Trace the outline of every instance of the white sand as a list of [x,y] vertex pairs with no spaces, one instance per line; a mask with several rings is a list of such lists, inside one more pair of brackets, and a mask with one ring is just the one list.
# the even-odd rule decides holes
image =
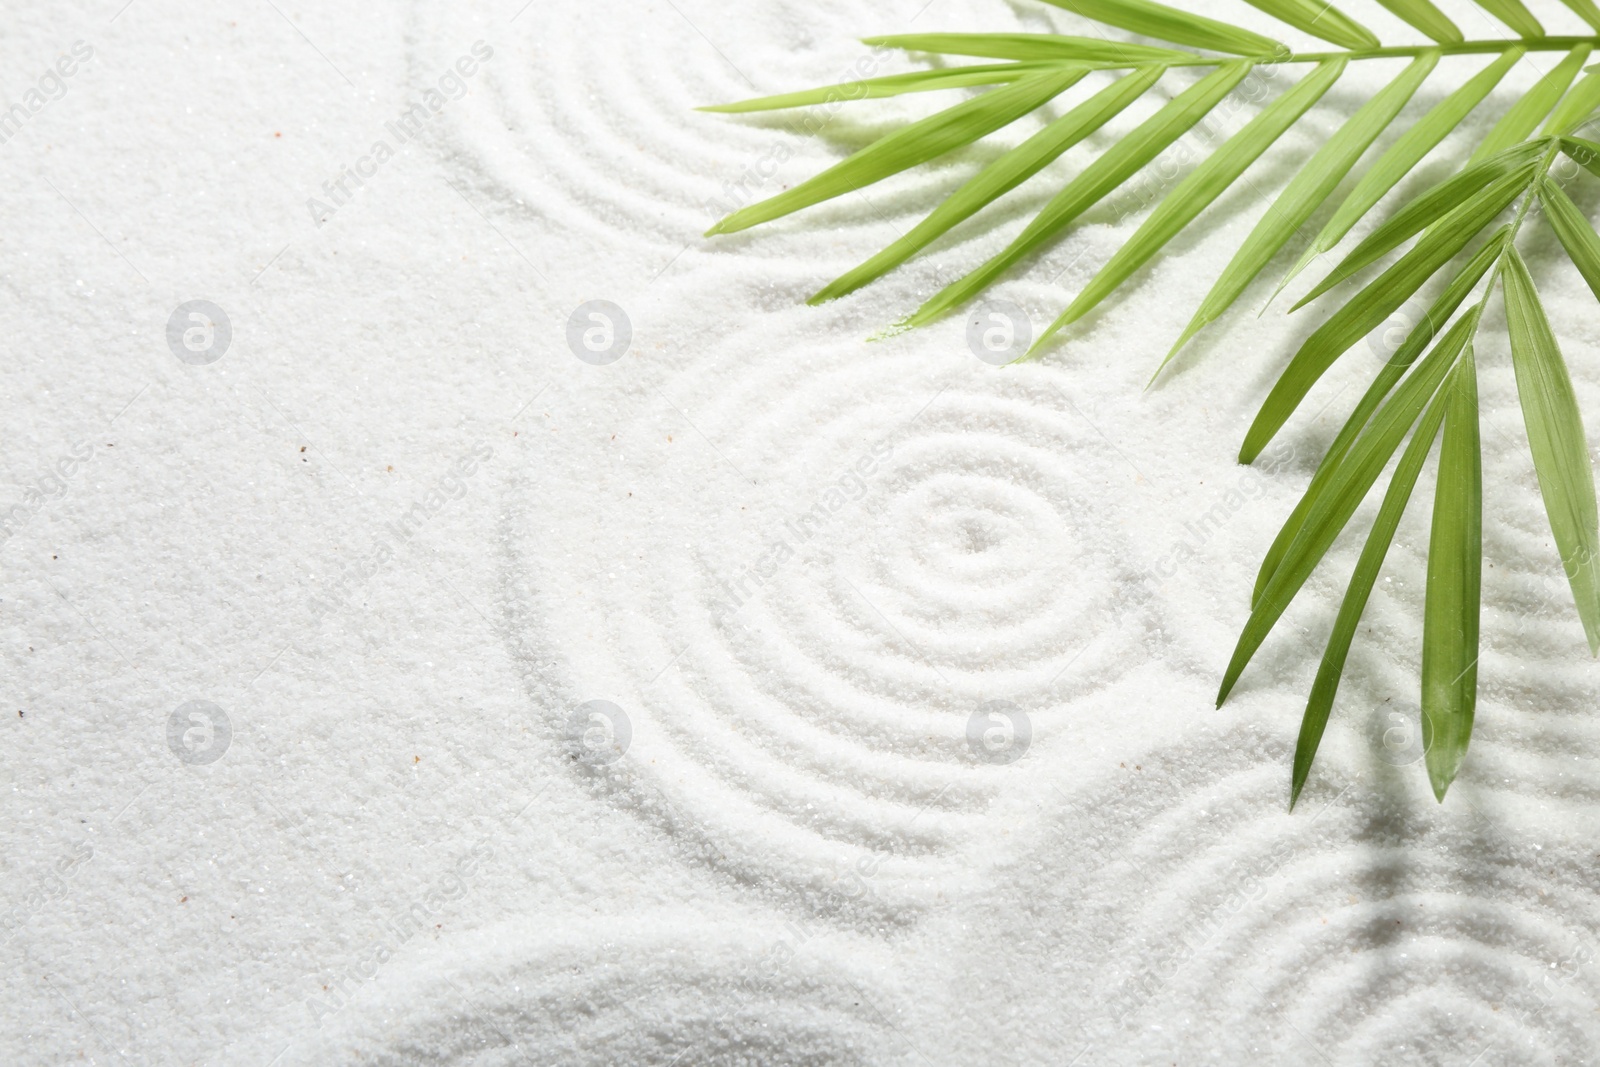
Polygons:
[[[82,40],[94,53],[1,149],[6,507],[27,502],[0,552],[4,671],[0,1063],[1579,1064],[1600,1041],[1596,680],[1537,499],[1496,310],[1481,343],[1487,512],[1482,693],[1471,756],[1446,805],[1435,805],[1414,752],[1388,753],[1384,731],[1414,721],[1428,492],[1420,490],[1358,642],[1303,806],[1286,813],[1289,747],[1355,546],[1343,543],[1220,712],[1211,706],[1259,558],[1377,359],[1359,347],[1322,383],[1259,471],[1230,460],[1276,369],[1326,310],[1255,318],[1268,278],[1152,392],[1141,387],[1273,190],[1398,64],[1355,71],[1113,307],[1076,326],[1043,365],[1003,371],[973,358],[959,317],[873,345],[863,341],[1009,239],[1085,151],[880,284],[820,309],[803,297],[904,230],[985,157],[985,149],[742,236],[700,239],[735,185],[771,194],[949,94],[852,106],[806,137],[785,117],[727,119],[691,107],[916,65],[852,42],[875,32],[1085,28],[1032,0],[914,3],[538,0],[316,10],[140,1],[9,12],[0,50],[7,106]],[[1131,198],[1095,210],[1073,237],[997,288],[1042,328],[1138,223]],[[1588,412],[1600,410],[1594,299],[1542,233],[1526,243]],[[173,308],[203,298],[225,310],[233,339],[215,363],[180,363],[166,339]],[[632,341],[619,362],[591,366],[568,349],[567,317],[593,299],[624,309]],[[169,748],[169,719],[189,700],[221,708],[232,734],[180,721]],[[390,129],[465,56],[415,136]],[[1386,40],[1415,36],[1369,2],[1351,5]],[[1436,103],[1463,61],[1448,61],[1406,114]],[[620,708],[626,737],[579,710],[590,700]],[[1086,147],[1099,151],[1161,99],[1159,92]],[[1583,32],[1564,8],[1537,3],[1551,33]],[[1471,37],[1499,34],[1471,7],[1449,5]],[[1249,7],[1217,3],[1215,15],[1269,28]],[[1535,75],[1524,67],[1498,93],[1500,107]],[[1596,182],[1570,187],[1593,215]]]

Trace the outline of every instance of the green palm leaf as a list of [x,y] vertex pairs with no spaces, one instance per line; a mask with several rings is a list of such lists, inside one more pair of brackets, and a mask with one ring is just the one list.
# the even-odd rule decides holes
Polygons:
[[1553,182],[1547,179],[1540,184],[1539,197],[1546,209],[1546,217],[1568,255],[1598,299],[1600,299],[1600,238],[1569,197]]
[[1253,6],[1304,32],[1344,48],[1354,50],[1372,49],[1380,47],[1380,41],[1372,32],[1330,5],[1316,0],[1246,0]]
[[778,195],[732,213],[709,230],[708,234],[736,232],[861,188],[970,143],[1024,116],[1068,89],[1088,72],[1082,66],[1067,66],[1003,88],[994,89],[880,139],[813,178]]
[[1284,45],[1244,29],[1147,0],[1045,0],[1053,5],[1100,23],[1155,38],[1192,47],[1245,56],[1263,56],[1286,55],[1289,51]]
[[1591,47],[1584,45],[1574,49],[1564,60],[1549,71],[1538,83],[1507,111],[1486,136],[1469,160],[1470,166],[1528,138],[1557,105],[1588,57]]
[[[913,93],[1007,84],[1059,71],[1062,63],[1051,61],[1045,62],[992,64],[920,71],[879,77],[720,105],[708,105],[697,109],[709,113],[744,114],[821,105],[835,105],[849,101],[886,98]],[[1079,64],[1087,71],[1093,65]]]
[[1475,109],[1525,53],[1521,48],[1513,48],[1448,96],[1431,110],[1387,150],[1366,173],[1278,287],[1279,292],[1318,256],[1336,247],[1353,226]]
[[1501,179],[1477,193],[1437,222],[1410,251],[1331,316],[1298,351],[1269,394],[1247,434],[1239,455],[1241,462],[1251,462],[1284,424],[1316,381],[1340,355],[1373,330],[1511,204],[1524,188],[1507,179]]
[[1290,808],[1294,807],[1305,784],[1330,715],[1353,638],[1387,553],[1446,411],[1443,394],[1432,399],[1398,464],[1344,596],[1310,694],[1297,741],[1292,772]]
[[1415,424],[1469,340],[1481,310],[1481,304],[1449,330],[1429,355],[1419,362],[1332,472],[1327,487],[1312,507],[1304,525],[1289,548],[1243,628],[1219,689],[1217,702],[1220,706],[1265,638],[1340,533],[1406,435]]
[[[986,290],[1012,268],[1045,249],[1214,111],[1253,72],[1314,63],[1308,74],[1271,100],[1252,93],[1253,116],[1175,183],[1028,351],[1033,357],[1057,332],[1105,304],[1230,188],[1321,100],[1351,62],[1406,57],[1412,61],[1311,152],[1226,264],[1158,371],[1200,330],[1227,312],[1290,241],[1329,207],[1277,291],[1372,217],[1363,236],[1293,309],[1322,298],[1338,301],[1286,361],[1244,437],[1239,459],[1249,463],[1285,425],[1330,366],[1426,286],[1433,294],[1426,312],[1355,404],[1261,561],[1249,600],[1250,611],[1218,690],[1221,702],[1387,468],[1395,467],[1345,591],[1302,716],[1291,781],[1291,805],[1301,795],[1330,716],[1355,634],[1401,520],[1436,441],[1441,442],[1428,555],[1420,682],[1429,779],[1440,800],[1461,768],[1475,715],[1483,505],[1474,345],[1488,298],[1503,280],[1515,378],[1543,502],[1591,649],[1600,653],[1600,521],[1581,412],[1554,334],[1516,243],[1537,206],[1572,263],[1600,300],[1600,234],[1551,174],[1562,154],[1600,178],[1600,143],[1578,135],[1600,112],[1600,66],[1586,67],[1600,36],[1596,0],[1563,0],[1597,35],[1548,37],[1526,0],[1473,0],[1520,37],[1468,40],[1431,0],[1376,0],[1434,43],[1383,46],[1361,22],[1319,0],[1246,0],[1257,9],[1340,50],[1294,54],[1268,36],[1151,0],[1046,0],[1082,18],[1163,43],[1052,33],[918,33],[867,38],[874,47],[989,61],[879,77],[726,105],[712,110],[753,113],[947,89],[986,90],[928,118],[907,124],[817,175],[722,219],[712,233],[738,231],[861,188],[971,144],[1049,103],[1091,73],[1124,72],[976,170],[906,234],[814,294],[813,303],[851,293],[911,259],[953,228],[1007,196],[1108,125],[1173,70],[1194,69],[1200,76],[1131,130],[1103,140],[1002,251],[942,288],[896,326],[922,326]],[[1492,125],[1466,159],[1421,193],[1383,205],[1478,109],[1493,107]],[[1456,83],[1418,121],[1396,128],[1400,114],[1447,55],[1489,55],[1489,64]],[[1489,103],[1514,67],[1548,53],[1532,89]],[[1342,286],[1370,269],[1378,276],[1351,289]],[[1391,129],[1377,158],[1358,166]]]
[[1084,315],[1106,297],[1210,204],[1334,84],[1347,64],[1339,58],[1319,64],[1314,70],[1250,121],[1176,187],[1070,305],[1041,335],[1030,351],[1031,356],[1057,331]]
[[871,46],[932,53],[1024,61],[1072,61],[1126,65],[1138,63],[1181,61],[1189,57],[1188,53],[1171,49],[1100,39],[1049,34],[982,34],[928,33],[863,38],[863,43]]
[[1482,547],[1481,542],[1482,493],[1477,390],[1472,348],[1468,344],[1446,387],[1446,406],[1430,544],[1424,614],[1421,699],[1422,735],[1427,769],[1436,797],[1442,801],[1464,758],[1470,736],[1476,703]]
[[811,298],[813,304],[844,296],[888,272],[944,233],[1029,178],[1120,113],[1155,84],[1164,71],[1153,66],[1133,72],[1113,83],[980,171],[907,234],[858,267],[835,280]]
[[1569,134],[1561,137],[1559,142],[1563,153],[1596,176],[1600,178],[1600,144],[1585,139],[1573,137]]
[[1439,43],[1448,45],[1461,43],[1463,39],[1460,29],[1429,0],[1377,0],[1380,4],[1401,19]]
[[1271,545],[1259,569],[1251,601],[1252,608],[1257,603],[1286,551],[1300,531],[1309,512],[1348,449],[1381,403],[1415,360],[1451,318],[1493,265],[1498,262],[1511,233],[1509,224],[1491,237],[1456,275],[1430,306],[1424,315],[1387,362],[1326,451],[1305,493]]
[[1501,190],[1510,192],[1510,197],[1502,197],[1507,203],[1532,183],[1541,171],[1539,165],[1549,145],[1535,141],[1518,144],[1463,171],[1419,195],[1365,238],[1309,293],[1294,306],[1298,309],[1385,256],[1407,240],[1495,183]]
[[1593,0],[1562,0],[1562,3],[1570,9],[1592,28],[1600,32],[1600,8],[1597,8]]
[[1520,0],[1476,0],[1478,5],[1508,26],[1522,37],[1533,38],[1545,36],[1543,27]]
[[1600,105],[1600,72],[1590,69],[1566,95],[1552,112],[1541,132],[1546,135],[1568,133],[1591,116]]
[[1316,152],[1269,209],[1229,263],[1161,365],[1165,366],[1199,330],[1222,314],[1229,307],[1306,220],[1322,204],[1374,140],[1385,130],[1437,64],[1439,52],[1431,50],[1423,52],[1393,81],[1371,99]]
[[908,327],[919,326],[962,303],[1019,260],[1040,248],[1089,208],[1129,178],[1208,113],[1250,72],[1252,64],[1244,60],[1221,65],[1217,70],[1184,91],[1091,164],[1056,195],[1013,243],[971,274],[938,292],[901,325]]
[[1594,483],[1582,421],[1566,366],[1523,259],[1512,248],[1506,255],[1505,294],[1513,363],[1531,451],[1551,527],[1592,651],[1600,654],[1600,540]]

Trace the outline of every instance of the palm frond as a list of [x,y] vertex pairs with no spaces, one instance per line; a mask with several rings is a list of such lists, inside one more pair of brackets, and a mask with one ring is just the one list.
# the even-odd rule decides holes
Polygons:
[[1505,295],[1513,365],[1531,451],[1549,522],[1592,652],[1600,651],[1600,522],[1597,518],[1596,495],[1582,420],[1568,372],[1531,277],[1520,255],[1511,247],[1506,256]]
[[1286,551],[1303,526],[1311,508],[1325,488],[1331,474],[1378,407],[1416,359],[1452,317],[1498,259],[1511,232],[1509,224],[1492,236],[1456,275],[1428,308],[1422,319],[1403,340],[1351,414],[1325,453],[1307,489],[1267,552],[1259,569],[1251,600],[1252,608],[1257,603]]
[[1381,48],[1381,42],[1371,31],[1329,4],[1316,0],[1245,0],[1254,7],[1305,33],[1346,49],[1355,50]]
[[813,304],[846,295],[893,269],[944,233],[1035,174],[1131,105],[1157,82],[1163,72],[1159,67],[1136,68],[981,170],[906,235],[863,264],[835,280],[811,298]]
[[1421,664],[1421,717],[1426,766],[1435,795],[1441,801],[1457,774],[1469,742],[1476,704],[1480,622],[1482,497],[1477,384],[1472,346],[1467,344],[1444,389],[1445,412],[1429,548]]
[[1521,48],[1512,48],[1448,96],[1417,122],[1375,161],[1279,285],[1274,297],[1316,258],[1336,247],[1352,228],[1430,152],[1466,118],[1525,54]]
[[1399,76],[1358,110],[1307,162],[1259,222],[1226,268],[1162,364],[1163,368],[1199,329],[1222,314],[1332,192],[1374,140],[1390,124],[1437,64],[1439,53],[1432,49],[1423,51]]
[[1180,62],[1190,57],[1189,53],[1171,49],[1101,39],[1038,33],[986,34],[928,33],[863,38],[862,43],[872,46],[942,55],[954,55],[1022,61],[1071,61],[1122,66],[1132,63]]
[[1514,32],[1525,38],[1536,38],[1545,36],[1543,27],[1520,0],[1475,0],[1479,6],[1509,27]]
[[1109,295],[1230,186],[1274,142],[1330,88],[1344,70],[1347,61],[1341,58],[1323,61],[1290,90],[1266,107],[1173,189],[1137,231],[1058,318],[1045,331],[1033,348],[1043,345],[1056,331],[1080,318]]
[[1514,201],[1523,187],[1503,178],[1475,194],[1442,217],[1413,248],[1331,315],[1303,344],[1268,395],[1246,435],[1239,457],[1242,463],[1252,462],[1298,407],[1311,388],[1340,356],[1388,318]]
[[1448,45],[1460,44],[1464,37],[1454,23],[1429,0],[1378,0],[1379,4],[1439,44]]
[[1305,784],[1332,709],[1348,653],[1366,605],[1381,570],[1383,562],[1445,415],[1443,396],[1436,396],[1429,404],[1396,469],[1352,575],[1311,690],[1297,740],[1292,772],[1290,806],[1296,803]]
[[[1345,591],[1302,716],[1291,777],[1291,806],[1308,782],[1359,623],[1428,458],[1438,443],[1418,694],[1430,784],[1441,801],[1465,759],[1476,704],[1483,503],[1475,345],[1489,299],[1502,282],[1518,394],[1546,514],[1591,650],[1600,653],[1600,522],[1582,417],[1559,347],[1517,243],[1537,209],[1586,283],[1600,300],[1600,235],[1550,173],[1560,155],[1600,177],[1600,144],[1579,135],[1600,109],[1600,66],[1585,67],[1600,41],[1600,11],[1594,0],[1561,0],[1598,35],[1551,37],[1524,0],[1473,0],[1517,36],[1470,41],[1430,0],[1376,0],[1429,41],[1388,47],[1359,20],[1318,0],[1247,0],[1259,11],[1338,50],[1297,54],[1269,36],[1151,0],[1045,0],[1083,19],[1161,43],[1050,33],[923,33],[866,38],[875,48],[990,61],[873,78],[712,108],[726,112],[765,111],[952,89],[982,92],[890,133],[794,188],[737,210],[711,228],[714,235],[742,230],[845,195],[971,145],[1077,89],[1090,76],[1112,79],[970,176],[904,236],[818,291],[811,302],[843,297],[886,275],[1067,157],[1165,79],[1189,78],[1169,100],[1076,169],[1003,249],[942,288],[895,327],[923,327],[980,295],[1003,276],[1070,237],[1084,216],[1198,127],[1204,151],[1044,331],[1027,356],[1040,357],[1127,285],[1316,107],[1353,62],[1407,57],[1410,63],[1325,138],[1256,221],[1155,371],[1165,367],[1201,330],[1228,312],[1322,211],[1324,215],[1277,285],[1278,292],[1365,225],[1367,231],[1290,310],[1339,294],[1336,307],[1287,360],[1246,434],[1238,458],[1248,464],[1287,426],[1310,391],[1339,358],[1431,283],[1437,292],[1354,407],[1263,558],[1249,599],[1250,611],[1219,687],[1219,704],[1234,689],[1252,658],[1388,468],[1394,469]],[[1393,204],[1394,192],[1490,101],[1512,70],[1534,54],[1559,56],[1526,92],[1498,107],[1489,129],[1448,177]],[[1300,79],[1258,78],[1270,88],[1249,120],[1225,137],[1213,113],[1252,73],[1275,74],[1296,63],[1310,66]],[[1448,55],[1489,59],[1412,123],[1399,118]]]
[[1541,133],[1545,135],[1559,134],[1570,131],[1583,122],[1600,107],[1600,72],[1593,67],[1588,67],[1584,78],[1571,89],[1551,113]]
[[985,93],[886,136],[825,171],[779,195],[732,214],[712,228],[707,234],[736,232],[875,183],[971,143],[1033,111],[1081,80],[1089,72],[1087,67],[1069,64]]
[[[1400,245],[1492,185],[1503,191],[1510,190],[1512,198],[1527,188],[1546,148],[1538,142],[1523,142],[1464,170],[1415,198],[1356,245],[1332,271],[1294,306],[1298,309],[1387,255]],[[1495,202],[1506,198],[1494,195]]]
[[1053,5],[1093,21],[1131,32],[1199,49],[1245,56],[1287,55],[1290,51],[1285,45],[1245,29],[1148,0],[1045,0]]
[[1482,303],[1457,322],[1415,367],[1331,471],[1325,486],[1265,587],[1241,633],[1219,689],[1217,704],[1224,702],[1254,654],[1356,510],[1409,430],[1413,427],[1470,340],[1482,311]]
[[1546,178],[1539,187],[1539,196],[1552,229],[1573,263],[1596,296],[1600,300],[1600,237],[1560,186]]
[[900,325],[909,328],[924,324],[968,300],[1011,266],[1046,243],[1104,197],[1123,184],[1204,117],[1250,73],[1252,64],[1245,59],[1222,64],[1212,73],[1179,94],[1154,115],[1124,137],[1060,190],[1012,244],[966,277],[941,290]]
[[1562,3],[1577,15],[1592,28],[1600,32],[1600,8],[1596,7],[1592,0],[1561,0]]
[[1539,82],[1505,113],[1480,144],[1468,161],[1470,166],[1528,138],[1557,105],[1588,57],[1591,48],[1586,44],[1574,48],[1564,60],[1549,71]]

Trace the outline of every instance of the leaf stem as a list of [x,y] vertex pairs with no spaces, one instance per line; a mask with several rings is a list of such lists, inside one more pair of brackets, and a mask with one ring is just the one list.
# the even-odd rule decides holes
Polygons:
[[[1547,173],[1560,149],[1560,137],[1549,137],[1549,146],[1539,167],[1537,176],[1532,180],[1507,234],[1504,247],[1508,250],[1512,249],[1520,229],[1537,198],[1540,181]],[[1486,300],[1500,280],[1507,254],[1503,252],[1496,259],[1489,273],[1487,285],[1484,290]]]
[[[1244,57],[1261,66],[1320,62],[1342,58],[1352,61],[1392,58],[1413,58],[1425,52],[1434,51],[1442,55],[1500,55],[1516,47],[1528,52],[1568,51],[1586,45],[1600,50],[1600,35],[1594,36],[1557,36],[1476,40],[1450,44],[1435,43],[1384,47],[1362,50],[1313,52]],[[1157,65],[1167,67],[1213,66],[1235,61],[1240,57],[1229,57],[1166,61]],[[1152,66],[1148,61],[1130,63],[1125,66]]]

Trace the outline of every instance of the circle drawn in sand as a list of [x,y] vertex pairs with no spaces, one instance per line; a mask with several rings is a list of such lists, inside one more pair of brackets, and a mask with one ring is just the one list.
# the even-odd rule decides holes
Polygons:
[[[707,44],[687,15],[671,7],[645,8],[625,0],[600,0],[581,6],[534,7],[497,34],[494,59],[484,64],[470,96],[449,106],[445,138],[458,162],[479,172],[492,196],[602,247],[623,244],[676,251],[727,212],[718,207],[729,195],[721,186],[738,178],[741,161],[759,159],[780,135],[774,130],[740,126],[723,117],[696,114],[698,106],[752,95],[750,88]],[[433,24],[451,21],[425,5],[417,11],[431,40],[448,40],[470,31]],[[637,32],[595,33],[595,26],[633,25]],[[777,175],[762,180],[781,190]],[[746,196],[763,195],[763,188],[751,188]],[[419,71],[430,64],[419,56]]]
[[[1145,752],[1140,771],[1074,795],[1070,808],[1053,815],[1033,851],[996,872],[998,889],[953,966],[983,967],[999,942],[1008,946],[1008,984],[974,998],[974,1015],[1008,1009],[1026,1017],[1061,1011],[1061,1028],[1095,1047],[1095,1062],[1134,1065],[1186,1057],[1218,1062],[1467,1063],[1492,1048],[1484,1062],[1578,1062],[1600,1035],[1600,992],[1587,933],[1600,918],[1600,897],[1583,860],[1593,808],[1535,825],[1514,806],[1431,805],[1425,782],[1409,789],[1403,771],[1374,760],[1358,779],[1335,764],[1293,815],[1285,811],[1286,752],[1262,745],[1255,729],[1237,728],[1207,741]],[[1544,831],[1550,826],[1572,831],[1565,840]]]
[[294,1062],[496,1067],[524,1064],[604,1065],[767,1064],[780,1067],[911,1063],[917,1056],[893,1021],[901,1015],[897,996],[825,939],[792,923],[754,925],[707,922],[675,913],[638,920],[564,922],[552,935],[530,934],[522,923],[465,937],[462,947],[439,949],[404,973],[385,974],[384,983],[333,1017],[325,1032],[301,1035]]
[[[928,357],[904,345],[865,346],[829,330],[820,312],[795,310],[818,319],[817,337],[796,350],[762,343],[763,326],[732,334],[691,323],[662,328],[662,355],[637,366],[639,402],[616,425],[589,416],[603,449],[555,449],[528,464],[512,490],[509,578],[515,656],[525,664],[536,707],[568,707],[596,691],[610,694],[632,718],[630,753],[603,780],[622,806],[668,825],[696,855],[759,885],[776,878],[823,910],[847,904],[907,920],[917,903],[946,898],[979,874],[967,856],[994,843],[986,812],[1006,791],[1023,788],[1031,763],[1018,757],[1047,748],[1065,727],[1069,699],[1116,677],[1132,660],[1117,625],[1131,613],[1115,509],[1096,500],[1128,483],[1123,462],[1059,389],[1055,372],[1035,367],[1001,375],[964,361],[958,376],[932,374]],[[545,493],[562,493],[561,523],[550,523]],[[975,723],[974,708],[1000,715]]]
[[643,283],[676,262],[727,250],[719,269],[738,277],[757,261],[769,272],[792,272],[813,288],[870,255],[873,245],[840,242],[831,230],[842,224],[891,239],[901,216],[925,212],[977,168],[966,153],[896,176],[869,201],[848,196],[807,208],[802,227],[782,219],[775,228],[790,236],[735,234],[706,243],[707,228],[735,211],[784,192],[902,124],[963,98],[947,92],[863,101],[846,99],[805,108],[732,115],[704,113],[697,108],[793,90],[921,69],[927,64],[897,49],[864,47],[858,40],[875,24],[887,32],[913,31],[912,12],[868,14],[845,0],[762,7],[722,0],[644,6],[629,0],[597,0],[581,5],[533,5],[507,26],[501,5],[470,1],[462,5],[416,5],[415,82],[428,85],[447,53],[442,42],[469,40],[493,24],[494,58],[482,64],[468,95],[441,111],[439,139],[450,164],[508,215],[526,217],[546,238],[570,240],[622,276]]

